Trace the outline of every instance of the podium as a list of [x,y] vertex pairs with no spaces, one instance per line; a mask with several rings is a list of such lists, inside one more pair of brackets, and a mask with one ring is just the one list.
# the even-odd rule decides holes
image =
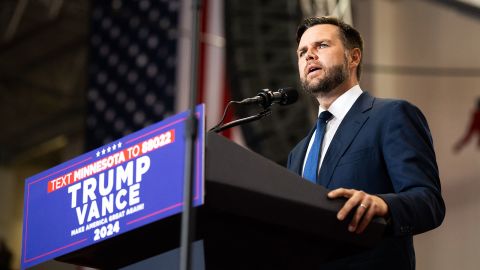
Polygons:
[[[320,269],[321,264],[374,246],[382,237],[386,224],[385,219],[375,218],[364,233],[359,235],[347,231],[349,218],[341,222],[336,219],[336,214],[343,204],[344,200],[329,200],[326,195],[328,191],[324,188],[304,180],[295,174],[269,160],[238,145],[216,134],[208,134],[206,138],[205,175],[205,204],[196,209],[197,220],[196,237],[200,242],[205,269]],[[117,269],[178,248],[180,240],[180,213],[57,258],[57,260],[74,264],[103,269]]]

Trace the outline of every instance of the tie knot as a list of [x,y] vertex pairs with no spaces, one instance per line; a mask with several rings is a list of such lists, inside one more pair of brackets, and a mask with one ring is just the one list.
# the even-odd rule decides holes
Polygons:
[[321,122],[326,122],[332,118],[330,117],[334,116],[327,110],[328,111],[324,111],[319,115],[318,120],[323,121]]

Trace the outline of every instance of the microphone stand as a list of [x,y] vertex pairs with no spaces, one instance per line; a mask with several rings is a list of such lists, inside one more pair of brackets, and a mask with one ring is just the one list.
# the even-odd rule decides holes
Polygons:
[[236,120],[232,121],[221,126],[218,126],[210,130],[210,132],[214,131],[212,132],[218,133],[229,128],[237,126],[246,123],[252,122],[262,118],[271,114],[271,110],[268,106],[265,110],[255,115]]
[[201,0],[193,0],[192,7],[193,18],[192,21],[192,42],[191,63],[190,106],[189,115],[186,122],[185,133],[185,157],[184,178],[183,201],[183,208],[181,225],[180,254],[180,270],[191,270],[192,248],[191,250],[192,241],[195,230],[195,210],[192,203],[193,192],[194,170],[195,144],[197,136],[197,127],[198,125],[195,110],[197,99],[197,92],[198,74],[197,70],[198,66],[199,28],[199,21],[201,6]]

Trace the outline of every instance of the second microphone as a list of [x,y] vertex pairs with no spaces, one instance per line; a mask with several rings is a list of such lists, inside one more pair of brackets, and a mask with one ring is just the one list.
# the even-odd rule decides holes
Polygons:
[[241,101],[240,100],[240,104],[259,104],[264,108],[269,108],[272,104],[277,103],[281,105],[287,105],[292,104],[298,100],[298,94],[297,90],[291,87],[286,87],[280,89],[276,91],[272,91],[268,89],[264,89],[254,97],[245,99]]

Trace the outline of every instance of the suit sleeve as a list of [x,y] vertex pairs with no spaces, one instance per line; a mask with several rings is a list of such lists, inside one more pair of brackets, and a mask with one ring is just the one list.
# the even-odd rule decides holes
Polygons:
[[405,235],[418,234],[433,229],[442,223],[445,213],[445,205],[441,195],[441,188],[433,144],[431,136],[426,119],[418,108],[404,101],[398,101],[393,104],[389,113],[385,114],[387,118],[383,127],[382,146],[382,151],[389,175],[395,192],[387,194],[378,194],[389,206],[391,221],[391,229],[394,235]]

